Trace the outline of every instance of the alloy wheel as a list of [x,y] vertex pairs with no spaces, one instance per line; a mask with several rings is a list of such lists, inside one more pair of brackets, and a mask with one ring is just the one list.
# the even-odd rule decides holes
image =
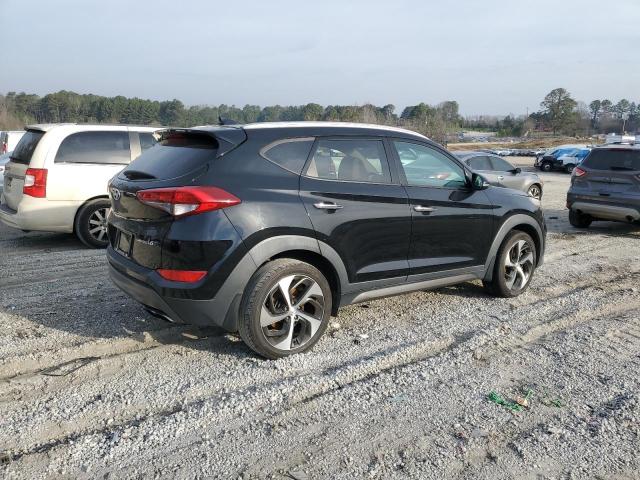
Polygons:
[[536,185],[532,185],[529,189],[528,192],[529,196],[530,196],[534,198],[539,199],[541,198],[541,191],[540,187]]
[[507,254],[505,261],[505,283],[508,289],[515,291],[523,289],[527,284],[534,269],[534,260],[533,249],[530,243],[524,240],[518,240],[510,249]]
[[324,314],[325,302],[322,290],[315,280],[305,275],[288,275],[279,280],[266,296],[261,308],[260,317],[260,325],[263,336],[271,346],[277,349],[287,351],[301,347],[311,340],[321,326]]
[[93,212],[89,218],[89,233],[96,241],[102,242],[106,240],[107,230],[107,219],[110,209],[105,207],[97,209]]

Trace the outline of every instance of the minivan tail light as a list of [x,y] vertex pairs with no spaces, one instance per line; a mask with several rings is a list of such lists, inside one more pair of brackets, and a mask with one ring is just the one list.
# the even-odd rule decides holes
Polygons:
[[190,283],[194,283],[202,279],[206,275],[207,271],[176,270],[168,269],[159,269],[156,270],[161,277],[167,280],[181,282]]
[[232,194],[224,190],[217,187],[205,186],[185,186],[181,187],[170,187],[144,190],[140,190],[135,194],[140,202],[155,208],[163,210],[176,217],[198,214],[203,212],[221,209],[241,203],[241,200]]
[[575,167],[572,173],[574,177],[581,177],[587,174],[587,172],[581,168],[579,167]]
[[28,168],[25,173],[25,176],[23,188],[23,194],[38,198],[46,198],[47,169],[33,168]]

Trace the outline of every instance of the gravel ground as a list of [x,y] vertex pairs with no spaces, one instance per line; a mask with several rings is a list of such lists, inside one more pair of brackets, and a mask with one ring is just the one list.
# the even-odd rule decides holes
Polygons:
[[[639,478],[640,414],[639,372],[640,360],[640,227],[602,222],[583,232],[569,226],[564,203],[569,177],[560,173],[544,174],[546,190],[543,201],[550,231],[545,265],[538,271],[528,292],[515,300],[487,297],[478,282],[386,299],[343,309],[312,352],[276,361],[257,359],[237,337],[210,330],[170,324],[152,317],[109,283],[103,252],[86,249],[71,235],[27,233],[0,227],[0,321],[5,330],[0,340],[0,476],[6,478],[143,478],[155,476],[241,478],[595,478]],[[516,412],[487,400],[493,390],[510,401],[530,390],[529,407]]]

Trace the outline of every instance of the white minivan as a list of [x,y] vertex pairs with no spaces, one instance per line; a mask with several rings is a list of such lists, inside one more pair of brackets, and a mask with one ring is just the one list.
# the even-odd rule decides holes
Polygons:
[[13,152],[4,172],[4,187],[0,204],[0,221],[9,226],[28,231],[74,232],[87,246],[99,248],[108,246],[106,219],[110,206],[108,195],[108,181],[142,152],[157,143],[153,134],[156,128],[145,127],[65,124],[26,126],[25,133]]

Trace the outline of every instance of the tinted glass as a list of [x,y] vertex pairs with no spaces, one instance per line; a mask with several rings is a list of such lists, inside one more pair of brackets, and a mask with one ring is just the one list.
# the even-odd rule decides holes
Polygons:
[[147,149],[124,170],[121,175],[131,180],[160,179],[168,179],[187,174],[205,164],[216,156],[218,147],[217,141],[209,135],[170,133],[163,137],[154,148]]
[[62,142],[56,154],[55,163],[79,163],[102,164],[127,164],[131,161],[129,138],[128,132],[105,132],[83,132],[72,134],[65,138]]
[[15,163],[21,163],[19,164],[29,165],[32,155],[40,140],[44,136],[44,132],[30,130],[26,132],[17,145],[11,156],[11,160]]
[[154,146],[157,142],[157,141],[153,134],[149,133],[139,133],[139,138],[141,150],[143,152],[148,149]]
[[614,149],[608,150],[604,149],[602,150],[592,150],[582,163],[586,167],[593,169],[602,170],[640,171],[640,150],[622,149]]
[[307,175],[312,177],[346,181],[382,183],[390,183],[390,177],[389,168],[382,141],[374,140],[356,139],[352,140],[320,140],[307,170]]
[[512,171],[515,167],[505,160],[499,157],[492,156],[490,158],[492,165],[492,170],[504,172]]
[[406,142],[394,141],[393,143],[399,155],[403,151],[410,148],[416,154],[416,158],[412,160],[401,158],[401,162],[408,184],[412,186],[427,186],[457,188],[464,186],[466,182],[463,168],[441,152],[426,146]]
[[467,163],[472,169],[477,170],[490,170],[492,169],[491,165],[487,156],[478,156],[476,157],[472,157]]
[[292,172],[299,174],[302,170],[312,147],[314,139],[310,138],[304,139],[288,139],[276,142],[269,145],[260,153],[269,160]]

